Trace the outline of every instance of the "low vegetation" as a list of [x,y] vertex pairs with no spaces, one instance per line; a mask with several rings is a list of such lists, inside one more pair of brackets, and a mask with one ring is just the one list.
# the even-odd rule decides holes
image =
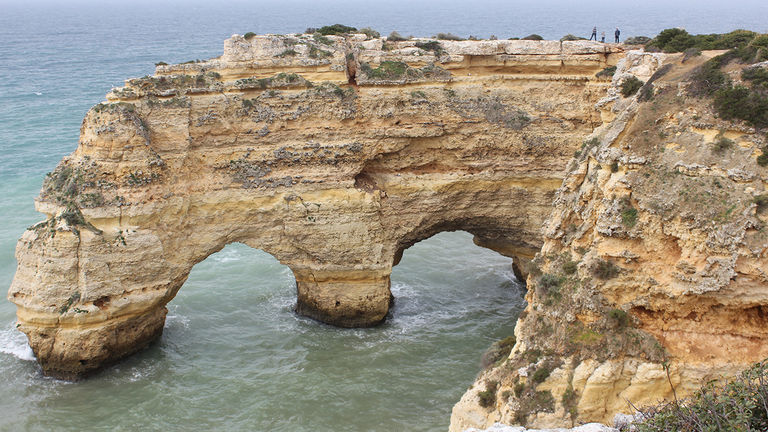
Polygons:
[[459,36],[455,35],[451,33],[436,33],[438,34],[434,37],[437,39],[441,40],[460,41],[465,40],[465,39]]
[[622,96],[627,97],[634,95],[643,85],[645,83],[634,76],[630,76],[623,81],[621,85],[621,92]]
[[[755,39],[758,34],[754,32],[745,30],[737,30],[724,34],[709,34],[691,35],[686,30],[678,28],[673,28],[664,30],[646,44],[646,49],[654,49],[669,53],[683,52],[691,48],[697,48],[700,50],[720,50],[738,48],[745,46]],[[758,43],[762,42],[761,38]]]
[[532,40],[539,41],[543,40],[543,37],[537,34],[531,34],[520,39],[525,40]]
[[405,37],[401,35],[396,31],[392,31],[387,38],[387,41],[392,42],[405,41],[410,39]]
[[612,262],[600,259],[595,264],[592,268],[593,275],[599,279],[606,280],[611,279],[619,275],[620,269],[614,264]]
[[686,432],[703,431],[768,431],[768,360],[754,365],[731,381],[720,385],[709,383],[689,398],[665,403],[656,406],[640,409],[643,420],[632,425],[637,432],[651,432],[674,431]]
[[484,369],[494,365],[508,357],[516,342],[516,336],[512,335],[499,341],[493,343],[483,355],[481,359],[481,365]]
[[606,67],[595,75],[596,77],[601,78],[612,78],[615,73],[617,68],[614,64],[614,66],[608,66]]
[[356,32],[358,30],[354,27],[348,26],[340,24],[334,24],[329,26],[324,26],[318,29],[317,29],[315,33],[325,36],[330,35],[339,35]]
[[489,408],[496,404],[496,393],[498,389],[498,381],[485,381],[486,389],[477,393],[478,395],[480,407]]
[[560,38],[561,43],[563,41],[571,41],[582,40],[586,40],[586,38],[573,35],[574,34],[568,34]]

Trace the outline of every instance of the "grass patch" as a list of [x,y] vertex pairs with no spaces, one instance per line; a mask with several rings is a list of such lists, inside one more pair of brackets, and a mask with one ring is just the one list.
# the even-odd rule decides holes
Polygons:
[[406,63],[394,61],[384,61],[376,68],[371,68],[369,64],[365,63],[360,64],[362,70],[370,79],[389,80],[398,79],[403,77],[408,67]]

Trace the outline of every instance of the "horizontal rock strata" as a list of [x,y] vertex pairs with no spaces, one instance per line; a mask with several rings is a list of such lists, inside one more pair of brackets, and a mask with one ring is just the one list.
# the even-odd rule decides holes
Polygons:
[[406,247],[444,230],[465,230],[474,234],[477,243],[515,258],[518,274],[525,276],[528,262],[542,246],[540,227],[551,210],[555,190],[561,185],[567,164],[584,139],[603,119],[594,107],[611,83],[594,75],[623,56],[620,48],[589,42],[484,41],[456,42],[422,39],[394,42],[354,35],[345,37],[304,35],[235,37],[226,40],[221,58],[176,65],[158,65],[155,75],[127,81],[85,115],[77,150],[48,175],[35,207],[48,218],[25,232],[17,245],[18,269],[7,297],[18,306],[18,320],[46,374],[76,379],[143,347],[161,335],[166,306],[183,284],[193,266],[230,243],[240,242],[270,253],[294,272],[297,285],[297,312],[328,323],[347,327],[375,325],[384,319],[390,304],[389,276]]

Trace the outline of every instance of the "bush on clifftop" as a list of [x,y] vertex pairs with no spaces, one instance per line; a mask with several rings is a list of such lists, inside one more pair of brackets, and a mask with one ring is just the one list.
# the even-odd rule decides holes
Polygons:
[[644,420],[634,425],[638,432],[651,432],[674,431],[686,432],[703,431],[768,431],[768,359],[756,364],[731,381],[723,385],[707,384],[690,398],[679,401],[668,402],[641,410]]

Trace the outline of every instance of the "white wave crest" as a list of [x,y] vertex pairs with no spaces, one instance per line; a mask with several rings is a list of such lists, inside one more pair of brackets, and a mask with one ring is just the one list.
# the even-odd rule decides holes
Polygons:
[[0,331],[0,352],[11,355],[21,360],[30,361],[34,361],[35,359],[33,352],[27,341],[26,336],[21,332],[15,329],[13,323],[11,327]]

